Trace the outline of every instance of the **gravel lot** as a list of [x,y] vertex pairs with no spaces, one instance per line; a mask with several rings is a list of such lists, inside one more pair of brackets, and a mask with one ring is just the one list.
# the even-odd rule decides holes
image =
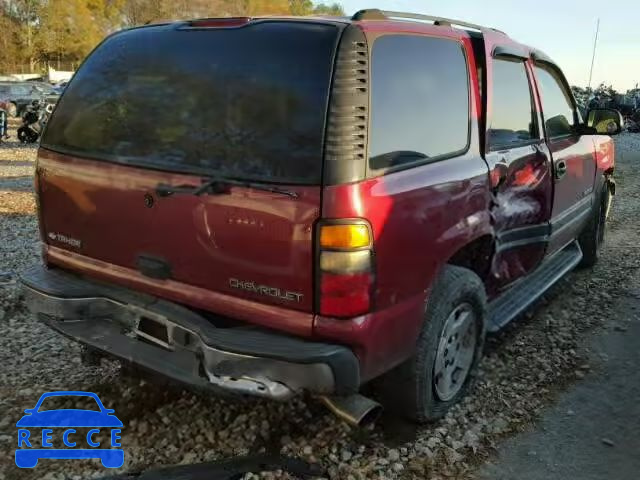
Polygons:
[[[42,478],[47,479],[77,479],[108,474],[98,461],[40,461],[36,471],[19,471],[12,462],[16,436],[15,425],[24,408],[32,407],[42,392],[53,390],[87,390],[96,392],[124,423],[122,443],[126,453],[124,471],[178,463],[192,463],[251,453],[281,452],[318,464],[327,478],[354,479],[468,478],[495,450],[496,444],[505,436],[532,428],[543,407],[554,400],[568,385],[581,380],[591,367],[582,347],[585,337],[616,325],[611,306],[640,266],[637,219],[640,214],[640,155],[633,157],[632,152],[640,152],[640,135],[622,134],[617,138],[618,186],[604,259],[593,271],[577,271],[557,286],[535,308],[501,334],[488,340],[487,353],[472,393],[440,423],[419,429],[386,414],[376,425],[360,431],[343,424],[312,399],[299,399],[286,403],[250,400],[210,398],[178,389],[125,376],[114,362],[91,368],[80,363],[78,347],[33,320],[24,310],[16,284],[16,273],[38,261],[39,250],[35,206],[31,190],[35,149],[8,143],[0,147],[0,365],[0,479]],[[286,473],[262,473],[263,478],[293,478]]]

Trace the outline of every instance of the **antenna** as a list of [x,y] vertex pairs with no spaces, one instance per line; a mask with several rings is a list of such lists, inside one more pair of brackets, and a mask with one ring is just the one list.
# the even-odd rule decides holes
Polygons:
[[594,42],[594,43],[591,66],[590,70],[588,86],[588,90],[592,89],[591,88],[592,76],[595,58],[597,42],[598,40],[599,27],[600,23],[600,18],[597,19],[597,24]]

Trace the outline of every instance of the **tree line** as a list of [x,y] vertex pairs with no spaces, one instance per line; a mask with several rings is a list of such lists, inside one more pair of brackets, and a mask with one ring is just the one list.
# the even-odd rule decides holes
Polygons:
[[44,72],[48,67],[60,69],[75,69],[82,60],[107,34],[120,29],[157,21],[193,18],[236,16],[279,15],[345,15],[340,4],[315,4],[310,0],[0,0],[0,74]]

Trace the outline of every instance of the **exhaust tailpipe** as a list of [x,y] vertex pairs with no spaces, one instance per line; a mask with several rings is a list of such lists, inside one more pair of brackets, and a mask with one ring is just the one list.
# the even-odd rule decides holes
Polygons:
[[334,396],[330,397],[321,395],[320,399],[325,405],[330,410],[337,416],[353,426],[363,427],[376,421],[382,412],[382,405],[370,399],[359,394],[355,394],[342,397]]

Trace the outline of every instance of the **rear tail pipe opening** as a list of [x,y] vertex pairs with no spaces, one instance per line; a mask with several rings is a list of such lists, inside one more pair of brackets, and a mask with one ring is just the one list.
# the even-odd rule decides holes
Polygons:
[[351,425],[359,427],[364,427],[376,421],[380,416],[382,412],[382,405],[375,401],[359,394],[353,394],[348,396],[323,396],[319,397],[321,402],[331,411],[337,416]]

